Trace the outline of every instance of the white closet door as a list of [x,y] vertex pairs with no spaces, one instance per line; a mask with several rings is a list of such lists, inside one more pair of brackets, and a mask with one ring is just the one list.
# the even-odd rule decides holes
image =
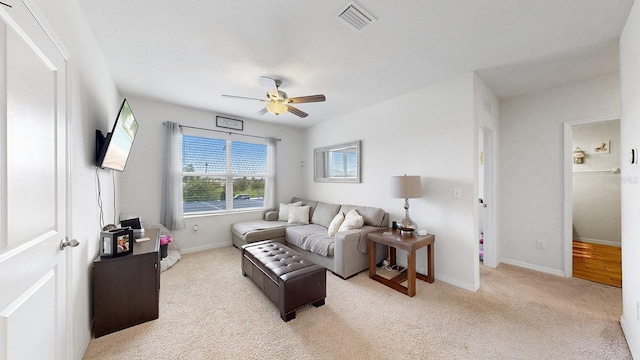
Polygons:
[[65,359],[65,288],[66,284],[65,263],[65,250],[61,250],[60,244],[66,237],[67,196],[65,66],[65,59],[36,19],[26,0],[4,1],[13,7],[0,6],[0,234],[0,359]]

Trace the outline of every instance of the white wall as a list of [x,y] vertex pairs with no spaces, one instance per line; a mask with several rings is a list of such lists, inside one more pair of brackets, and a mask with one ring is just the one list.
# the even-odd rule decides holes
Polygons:
[[640,306],[640,245],[638,239],[640,235],[640,175],[640,167],[636,165],[630,165],[626,158],[631,148],[640,148],[640,81],[640,4],[635,1],[620,39],[621,108],[621,132],[622,154],[621,166],[622,172],[622,230],[623,314],[621,318],[621,322],[629,347],[634,358],[640,358],[640,317],[638,313]]
[[[207,111],[130,96],[126,97],[139,124],[139,129],[125,171],[117,174],[121,180],[119,213],[131,214],[155,223],[159,222],[161,211],[161,199],[164,129],[162,122],[171,121],[184,125],[204,128],[215,129],[216,114]],[[284,202],[301,193],[301,176],[300,156],[302,133],[300,129],[249,120],[244,120],[244,130],[240,133],[268,137],[273,136],[283,139],[278,143],[277,154],[278,186],[278,197]],[[172,235],[185,253],[231,244],[230,225],[235,222],[260,219],[264,211],[247,211],[234,213],[185,218],[186,229],[173,231]],[[194,224],[198,225],[199,232],[192,231]],[[236,137],[240,140],[246,140],[246,137]]]
[[[614,116],[618,116],[620,111],[619,74],[612,74],[501,101],[500,107],[499,204],[499,225],[501,261],[559,275],[564,275],[563,250],[564,239],[563,168],[563,123],[567,121]],[[536,249],[536,240],[544,240],[546,249],[542,250]]]
[[[476,290],[478,286],[474,276],[474,261],[477,257],[477,237],[474,233],[474,214],[475,140],[476,132],[473,113],[473,73],[468,73],[310,128],[306,132],[304,147],[305,163],[310,165],[304,167],[304,197],[327,202],[381,207],[390,213],[391,220],[400,220],[404,212],[404,200],[390,198],[390,177],[396,175],[421,175],[424,194],[423,198],[410,200],[410,215],[420,228],[424,228],[436,235],[435,250],[435,276],[439,279],[470,290]],[[312,154],[314,148],[347,142],[362,139],[362,182],[357,184],[341,183],[314,183],[313,178]],[[420,271],[426,271],[426,250],[421,248],[418,252],[417,266]],[[463,199],[452,199],[453,188],[461,188]],[[404,253],[400,253],[398,261],[403,261]]]
[[[92,314],[91,293],[91,269],[94,259],[98,253],[98,237],[100,229],[94,161],[95,129],[105,130],[111,126],[119,105],[118,93],[110,74],[92,36],[91,32],[75,0],[50,1],[46,0],[35,0],[36,4],[70,56],[69,66],[70,106],[69,110],[70,128],[70,182],[71,210],[69,236],[81,242],[79,246],[69,251],[71,267],[70,271],[71,297],[67,299],[73,312],[73,327],[72,344],[73,358],[81,358],[90,339]],[[103,187],[103,200],[112,201],[114,195],[111,187]],[[103,183],[108,183],[111,177],[102,170],[100,176]],[[109,218],[113,215],[110,209],[106,209],[105,218]]]

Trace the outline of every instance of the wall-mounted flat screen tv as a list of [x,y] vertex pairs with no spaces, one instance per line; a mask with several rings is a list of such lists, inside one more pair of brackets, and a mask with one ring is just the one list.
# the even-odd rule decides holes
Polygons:
[[112,131],[105,136],[103,136],[101,131],[96,130],[96,165],[102,168],[106,168],[120,171],[124,171],[129,156],[138,128],[138,124],[126,99],[124,99],[113,127]]

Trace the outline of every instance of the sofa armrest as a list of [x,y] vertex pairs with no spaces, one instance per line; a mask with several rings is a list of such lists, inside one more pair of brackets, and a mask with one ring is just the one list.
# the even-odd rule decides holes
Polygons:
[[360,239],[361,231],[357,229],[344,231],[336,233],[334,243],[334,272],[339,275],[345,278],[350,276],[362,270],[364,265],[368,266],[368,255],[360,253],[358,250],[358,246]]
[[279,211],[273,210],[269,211],[266,211],[264,215],[264,220],[269,221],[277,221],[279,216]]

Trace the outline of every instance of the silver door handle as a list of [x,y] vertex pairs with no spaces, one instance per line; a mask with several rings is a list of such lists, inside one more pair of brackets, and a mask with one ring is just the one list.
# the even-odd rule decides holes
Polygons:
[[76,240],[75,239],[69,240],[65,238],[66,239],[62,239],[60,243],[60,250],[64,250],[67,247],[77,247],[79,244],[80,243]]

